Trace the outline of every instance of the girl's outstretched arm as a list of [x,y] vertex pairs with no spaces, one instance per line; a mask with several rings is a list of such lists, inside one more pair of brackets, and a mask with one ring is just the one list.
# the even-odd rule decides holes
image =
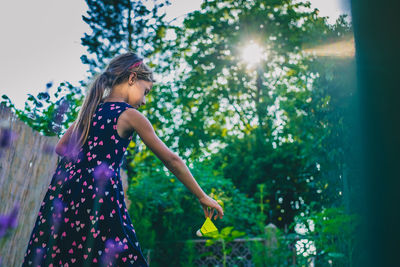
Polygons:
[[126,117],[129,125],[135,130],[146,145],[163,163],[200,201],[206,215],[209,216],[207,209],[207,207],[218,210],[221,219],[223,215],[223,211],[221,206],[216,201],[211,198],[203,191],[194,178],[186,165],[181,158],[170,150],[159,138],[156,134],[153,127],[147,118],[142,113],[135,109],[129,108],[123,113],[128,112]]

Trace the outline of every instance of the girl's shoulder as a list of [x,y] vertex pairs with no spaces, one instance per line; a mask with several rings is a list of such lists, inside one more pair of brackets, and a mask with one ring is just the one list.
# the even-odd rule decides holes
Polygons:
[[127,125],[137,133],[143,142],[162,162],[167,163],[175,161],[178,159],[177,155],[170,150],[168,148],[161,140],[156,134],[153,127],[151,123],[141,112],[136,109],[132,108],[128,108],[121,114],[120,118],[124,120]]
[[143,129],[152,130],[154,130],[152,125],[146,116],[145,116],[138,110],[127,104],[131,107],[127,107],[124,111],[122,111],[120,116],[118,120],[118,125],[120,125],[121,120],[121,124],[125,125],[125,128],[130,128],[134,130],[139,133]]

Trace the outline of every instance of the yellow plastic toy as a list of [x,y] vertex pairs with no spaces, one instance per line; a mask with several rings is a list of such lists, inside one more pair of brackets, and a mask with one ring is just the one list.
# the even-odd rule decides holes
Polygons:
[[212,236],[217,233],[218,233],[218,230],[209,217],[207,217],[203,225],[202,225],[201,229],[197,230],[196,235],[200,237],[203,236]]

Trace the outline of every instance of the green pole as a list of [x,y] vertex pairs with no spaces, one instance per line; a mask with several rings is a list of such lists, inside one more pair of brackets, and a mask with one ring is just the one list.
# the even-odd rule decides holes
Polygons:
[[362,186],[364,206],[360,209],[363,219],[359,237],[361,244],[357,252],[359,256],[356,266],[400,266],[399,256],[400,248],[400,133],[400,34],[399,23],[400,1],[396,0],[384,0],[380,1],[364,0],[352,0],[351,5],[356,49],[357,75],[361,122],[361,142],[362,152],[359,156],[362,160],[362,173],[360,181]]

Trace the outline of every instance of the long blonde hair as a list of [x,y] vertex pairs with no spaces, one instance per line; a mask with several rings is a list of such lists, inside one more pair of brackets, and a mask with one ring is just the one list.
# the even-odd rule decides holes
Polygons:
[[143,61],[143,59],[133,52],[126,52],[128,53],[121,54],[113,58],[106,67],[104,72],[96,75],[91,83],[90,83],[88,92],[81,107],[74,127],[71,136],[72,146],[71,146],[73,154],[77,153],[79,149],[83,146],[88,136],[92,119],[95,111],[99,103],[111,92],[113,87],[126,81],[132,73],[136,73],[137,80],[142,80],[155,82],[152,71]]

